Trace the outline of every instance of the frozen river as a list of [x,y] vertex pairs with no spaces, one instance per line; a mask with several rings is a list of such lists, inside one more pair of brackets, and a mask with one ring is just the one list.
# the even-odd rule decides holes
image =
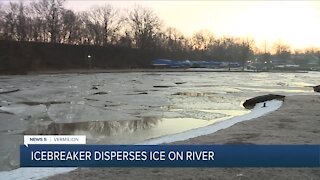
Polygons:
[[[19,144],[23,143],[22,135],[29,134],[82,134],[87,136],[88,143],[101,144],[130,144],[139,143],[149,139],[182,132],[192,129],[202,127],[237,116],[249,113],[240,105],[248,98],[268,93],[274,93],[286,95],[314,93],[311,86],[319,85],[320,73],[316,72],[302,73],[238,73],[216,72],[174,72],[170,73],[117,73],[83,74],[34,75],[20,76],[0,76],[0,170],[8,170],[19,166]],[[17,90],[15,92],[3,93],[4,92]]]

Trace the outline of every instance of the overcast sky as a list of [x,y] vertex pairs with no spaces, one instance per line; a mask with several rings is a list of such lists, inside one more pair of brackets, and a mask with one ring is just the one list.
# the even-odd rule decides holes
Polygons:
[[118,0],[108,1],[100,0],[96,1],[82,0],[67,0],[65,6],[76,11],[87,10],[94,6],[110,4],[116,8],[125,9],[131,9],[133,5],[138,4],[144,7],[150,7],[156,12],[163,21],[166,26],[171,26],[175,27],[186,35],[192,35],[193,32],[204,29],[209,30],[219,37],[224,35],[243,36],[247,36],[255,38],[260,46],[265,40],[270,47],[272,43],[279,39],[297,48],[303,48],[313,46],[320,47],[320,1],[264,1],[260,0],[242,1],[219,1],[215,0],[199,1],[192,0],[186,1],[176,0],[168,1],[164,0],[160,1],[147,0],[133,1],[128,1]]

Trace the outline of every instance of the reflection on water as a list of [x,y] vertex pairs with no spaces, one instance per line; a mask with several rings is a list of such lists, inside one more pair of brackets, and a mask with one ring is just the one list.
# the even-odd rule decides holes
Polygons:
[[124,131],[113,134],[109,136],[95,135],[86,131],[77,131],[76,134],[83,134],[87,135],[88,141],[89,143],[112,144],[135,144],[140,143],[146,140],[156,138],[170,134],[174,134],[197,128],[204,127],[226,119],[231,116],[226,116],[226,117],[209,120],[198,119],[192,118],[163,118],[157,122],[155,126],[151,126],[146,128],[140,128],[135,131]]
[[[65,123],[54,123],[31,126],[23,134],[58,135],[72,134],[76,135],[87,135],[87,143],[94,144],[133,144],[140,143],[146,140],[172,134],[180,133],[188,130],[207,126],[229,118],[234,116],[246,114],[248,111],[236,111],[228,110],[222,111],[228,115],[220,116],[217,110],[204,110],[199,112],[212,114],[216,114],[216,118],[212,118],[209,120],[202,119],[177,117],[171,118],[165,118],[145,117],[139,120],[119,121],[91,121],[87,122]],[[178,112],[182,110],[175,110]]]
[[116,135],[120,133],[127,132],[133,132],[154,127],[162,120],[160,119],[149,117],[145,117],[139,120],[115,121],[93,121],[85,122],[63,123],[51,123],[47,125],[37,125],[33,126],[26,130],[24,134],[31,134],[52,135],[56,135],[75,134],[80,131],[85,131],[89,132],[93,136],[101,135],[108,136]]

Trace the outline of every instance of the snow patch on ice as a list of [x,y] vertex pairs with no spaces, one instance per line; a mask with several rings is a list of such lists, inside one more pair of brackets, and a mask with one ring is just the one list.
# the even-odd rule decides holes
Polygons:
[[181,141],[196,137],[210,134],[215,132],[219,130],[227,128],[237,123],[244,121],[250,120],[264,115],[268,113],[276,110],[281,107],[281,106],[283,102],[278,100],[272,100],[266,102],[266,107],[263,107],[263,103],[258,103],[251,112],[242,116],[237,116],[228,120],[222,121],[218,123],[204,127],[200,128],[194,129],[180,133],[161,137],[145,141],[140,144],[149,145],[156,144],[169,143],[177,141]]

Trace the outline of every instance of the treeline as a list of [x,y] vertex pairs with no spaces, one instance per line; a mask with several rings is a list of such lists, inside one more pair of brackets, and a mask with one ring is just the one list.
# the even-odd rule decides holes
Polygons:
[[[126,54],[137,53],[132,56],[138,59],[143,59],[144,63],[131,59],[122,59],[123,63],[127,62],[120,67],[129,68],[135,66],[146,67],[150,64],[151,58],[160,58],[200,60],[231,61],[241,62],[243,64],[253,56],[256,48],[254,39],[246,38],[225,37],[217,38],[209,31],[204,30],[196,32],[190,37],[184,36],[180,31],[173,27],[165,27],[160,18],[150,9],[139,6],[135,6],[131,9],[125,12],[108,5],[98,7],[94,7],[88,11],[80,12],[75,12],[64,7],[65,0],[37,0],[35,1],[27,1],[25,4],[21,2],[11,2],[7,4],[0,4],[0,39],[2,44],[6,44],[9,41],[15,41],[24,42],[22,46],[30,46],[30,50],[39,45],[29,42],[39,43],[43,46],[55,51],[55,53],[64,52],[63,47],[72,47],[64,45],[75,45],[71,48],[79,47],[77,51],[82,51],[82,47],[86,47],[91,46],[98,51],[104,51],[108,52],[108,56],[118,56],[109,54],[119,52]],[[288,50],[283,50],[283,46],[281,43],[278,47],[277,52],[284,55],[288,54]],[[37,51],[30,52],[30,57],[34,62],[36,55]],[[12,57],[8,55],[0,54],[0,58],[7,58],[7,62]],[[60,56],[54,61],[61,61],[61,59],[65,59],[65,63],[72,63],[66,59]],[[107,63],[100,66],[105,67],[114,68]],[[43,56],[41,61],[45,61],[45,58],[52,58]],[[130,58],[130,56],[123,55],[123,58]],[[47,43],[52,45],[46,45],[41,43]],[[118,49],[114,51],[109,49]],[[63,62],[55,62],[61,64]],[[78,67],[75,63],[74,67]]]
[[[200,31],[196,33],[190,38],[185,37],[183,34],[173,27],[164,28],[162,21],[152,10],[138,6],[133,7],[129,12],[123,13],[109,5],[93,8],[89,11],[83,12],[76,12],[63,8],[64,0],[40,0],[34,1],[27,4],[11,2],[7,5],[2,5],[0,14],[1,18],[0,39],[6,40],[44,42],[84,45],[94,45],[103,46],[112,45],[116,46],[143,49],[153,49],[155,48],[184,53],[192,51],[195,51],[195,57],[200,58],[211,58],[220,60],[231,59],[225,56],[232,50],[239,54],[248,55],[253,48],[252,40],[244,40],[233,38],[225,38],[215,39],[212,33],[207,31]],[[212,51],[202,54],[209,49]],[[199,52],[205,57],[200,57]]]
[[150,68],[150,59],[155,58],[154,54],[160,54],[160,52],[155,52],[148,50],[141,50],[132,48],[128,48],[112,46],[78,45],[73,45],[53,43],[33,42],[22,41],[24,42],[1,40],[0,45],[1,52],[0,59],[0,74],[25,74],[29,71],[65,70],[72,69],[94,69],[92,68],[106,69],[141,68]]

